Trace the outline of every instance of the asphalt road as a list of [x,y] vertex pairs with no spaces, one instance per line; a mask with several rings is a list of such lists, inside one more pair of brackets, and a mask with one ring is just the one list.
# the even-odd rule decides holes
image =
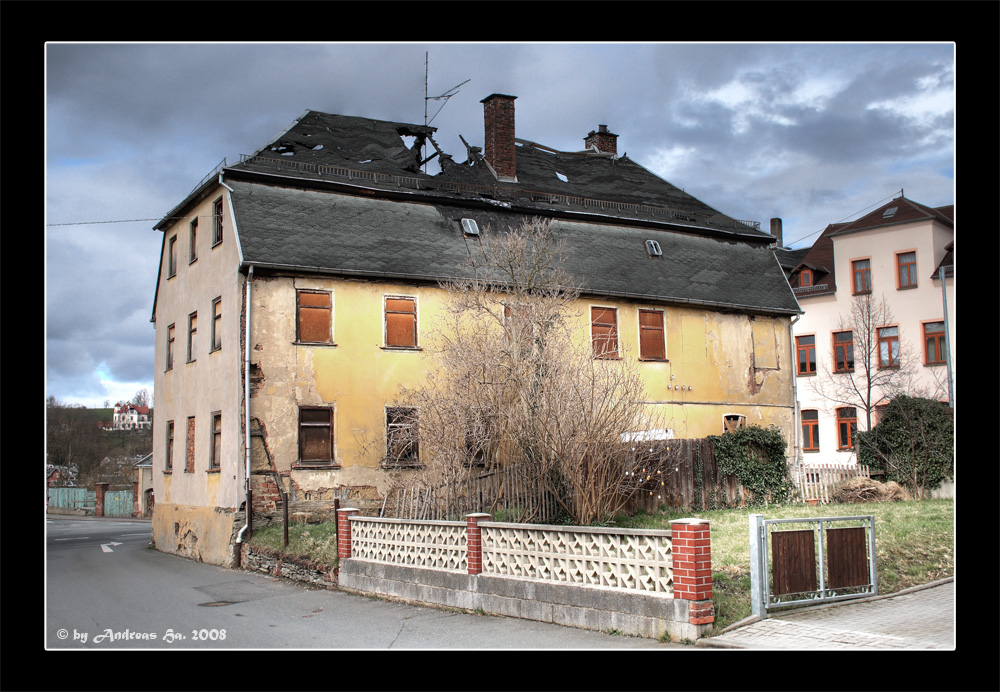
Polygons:
[[150,522],[139,520],[89,519],[48,515],[46,538],[46,649],[353,649],[357,650],[410,649],[689,649],[693,647],[517,619],[464,613],[408,605],[312,587],[263,575],[208,565],[150,549]]

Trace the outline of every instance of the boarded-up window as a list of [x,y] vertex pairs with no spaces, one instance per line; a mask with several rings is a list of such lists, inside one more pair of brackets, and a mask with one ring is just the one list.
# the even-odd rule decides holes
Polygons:
[[311,343],[331,343],[331,320],[332,308],[331,293],[322,291],[298,290],[297,295],[297,341]]
[[617,312],[616,308],[598,307],[591,307],[591,321],[594,356],[598,358],[618,358],[617,318]]
[[398,297],[386,297],[385,302],[385,345],[391,347],[406,347],[415,348],[417,344],[417,329],[416,300],[412,298]]
[[332,464],[334,459],[333,409],[328,407],[299,407],[299,462],[305,464]]
[[209,469],[219,469],[221,464],[221,412],[216,412],[212,414],[212,445],[209,463]]
[[640,342],[640,358],[644,360],[665,360],[664,321],[662,311],[657,310],[639,309]]

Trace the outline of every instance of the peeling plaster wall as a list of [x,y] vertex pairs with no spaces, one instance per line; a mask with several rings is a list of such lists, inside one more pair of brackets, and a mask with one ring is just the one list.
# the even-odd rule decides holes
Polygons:
[[175,554],[206,563],[227,566],[232,564],[234,557],[234,511],[213,507],[170,504],[157,502],[154,511],[152,529],[154,544],[158,550]]
[[[378,500],[390,487],[390,475],[378,467],[385,441],[385,406],[395,404],[400,385],[416,386],[428,368],[428,352],[384,349],[383,300],[387,294],[417,297],[418,344],[434,323],[446,297],[442,290],[434,287],[317,277],[280,277],[254,278],[251,367],[259,384],[251,397],[251,415],[266,431],[261,440],[270,455],[267,462],[283,479],[292,501],[343,497],[347,487],[358,497]],[[664,416],[677,437],[700,437],[723,433],[725,415],[744,415],[748,424],[780,426],[792,451],[794,426],[789,319],[652,305],[664,310],[667,362],[641,362],[640,367],[647,377],[648,404]],[[298,406],[326,406],[333,407],[336,468],[312,469],[298,467]],[[332,345],[296,345],[296,289],[324,290],[332,293]],[[583,299],[578,308],[582,338],[589,338],[589,305],[617,305],[620,348],[634,358],[639,349],[638,302]]]

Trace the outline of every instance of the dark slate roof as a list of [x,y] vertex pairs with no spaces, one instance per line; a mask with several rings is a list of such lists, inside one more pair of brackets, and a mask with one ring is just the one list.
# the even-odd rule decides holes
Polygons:
[[840,224],[834,233],[839,235],[899,224],[923,220],[936,220],[949,226],[953,226],[953,205],[937,208],[931,208],[904,197],[898,197],[883,205],[871,212],[853,221]]
[[[519,224],[526,215],[501,208],[487,209],[451,204],[366,197],[323,190],[285,187],[229,178],[244,264],[264,268],[395,279],[435,281],[462,276],[473,238],[463,236],[459,219],[472,217],[482,229],[504,230]],[[594,223],[559,218],[552,221],[553,232],[566,243],[564,269],[583,285],[585,293],[781,314],[801,312],[768,245],[735,242],[683,232],[672,232],[617,223]],[[655,237],[663,251],[662,257],[650,258],[644,240]]]
[[[284,132],[261,149],[225,170],[230,174],[290,178],[312,183],[349,184],[390,192],[409,191],[451,200],[481,201],[490,200],[499,205],[511,204],[543,214],[601,215],[688,227],[697,231],[770,243],[774,238],[757,227],[726,216],[626,158],[595,152],[559,152],[521,139],[517,148],[517,184],[499,183],[474,147],[465,163],[456,163],[450,155],[440,151],[433,139],[434,127],[307,111]],[[441,172],[435,176],[423,173],[420,165],[423,144],[431,144],[441,163]]]

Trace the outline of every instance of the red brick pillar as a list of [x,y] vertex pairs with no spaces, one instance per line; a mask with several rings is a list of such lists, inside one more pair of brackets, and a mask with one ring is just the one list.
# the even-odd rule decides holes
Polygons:
[[95,485],[96,491],[95,510],[95,514],[97,517],[101,517],[105,516],[105,494],[109,486],[109,483],[98,483]]
[[484,513],[474,513],[466,515],[467,521],[467,556],[468,574],[478,574],[482,572],[482,553],[481,530],[478,524],[482,521],[489,519],[491,515]]
[[680,519],[671,523],[673,568],[674,597],[689,601],[689,623],[697,625],[714,623],[714,616],[711,558],[710,522],[699,519]]
[[338,555],[339,560],[350,559],[352,555],[351,524],[351,517],[359,514],[361,510],[354,508],[340,508],[337,513],[338,522],[337,527]]

